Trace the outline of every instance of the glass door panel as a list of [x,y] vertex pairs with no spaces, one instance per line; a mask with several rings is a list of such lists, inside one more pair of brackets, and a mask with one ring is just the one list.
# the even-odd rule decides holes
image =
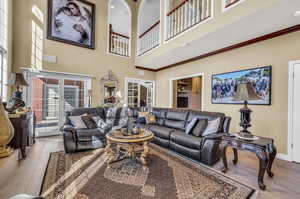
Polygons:
[[126,98],[128,106],[131,107],[144,107],[148,106],[149,107],[154,106],[154,96],[155,82],[151,81],[144,80],[132,79],[128,78],[126,81],[126,89],[128,89],[124,92],[127,94]]
[[35,113],[36,117],[36,132],[37,136],[47,136],[53,134],[57,134],[59,130],[59,116],[60,104],[59,83],[59,79],[39,77],[32,77],[31,86],[31,105],[32,109]]
[[65,121],[65,112],[70,111],[75,108],[79,108],[90,107],[91,101],[91,78],[73,75],[68,75],[68,79],[65,77],[66,75],[48,72],[28,72],[26,77],[29,83],[28,91],[26,92],[27,96],[27,103],[32,109],[36,113],[37,123],[36,128],[37,136],[47,136],[60,134],[60,128]]
[[75,108],[81,108],[88,107],[89,105],[89,98],[86,97],[88,92],[87,85],[86,81],[80,80],[78,80],[64,79],[64,83],[63,87],[64,93],[64,99],[63,108],[64,106],[63,114],[63,118],[65,118],[65,113],[66,111],[70,111]]

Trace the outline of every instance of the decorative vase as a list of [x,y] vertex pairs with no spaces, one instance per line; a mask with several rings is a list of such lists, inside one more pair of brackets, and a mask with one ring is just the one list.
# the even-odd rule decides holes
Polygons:
[[6,157],[12,154],[12,152],[13,152],[11,148],[7,146],[13,137],[14,135],[14,129],[10,121],[4,108],[1,99],[0,102],[0,158],[5,157]]

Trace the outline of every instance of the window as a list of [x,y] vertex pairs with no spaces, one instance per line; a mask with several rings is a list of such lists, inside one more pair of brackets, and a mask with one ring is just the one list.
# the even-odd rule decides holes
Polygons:
[[32,24],[32,47],[31,60],[31,64],[32,68],[38,69],[42,69],[43,51],[43,29],[37,24],[43,24],[44,22],[44,15],[42,11],[35,5],[33,5],[32,10],[33,17]]
[[31,60],[31,64],[32,68],[38,69],[42,69],[43,50],[43,32],[42,28],[39,27],[35,21],[32,21],[32,49]]
[[4,101],[6,101],[7,93],[7,89],[6,82],[7,84],[8,62],[8,57],[6,51],[7,53],[8,47],[8,0],[0,0],[0,98]]

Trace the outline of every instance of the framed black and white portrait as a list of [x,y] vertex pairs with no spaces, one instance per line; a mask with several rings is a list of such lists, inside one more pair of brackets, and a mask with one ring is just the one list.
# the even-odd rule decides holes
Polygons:
[[95,5],[87,1],[83,0],[48,0],[48,29],[47,38],[53,40],[62,42],[87,48],[94,49],[95,45]]

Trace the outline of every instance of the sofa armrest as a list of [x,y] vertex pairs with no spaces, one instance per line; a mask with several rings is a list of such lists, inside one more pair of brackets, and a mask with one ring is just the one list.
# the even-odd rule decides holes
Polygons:
[[202,137],[204,138],[202,139],[221,139],[222,136],[228,135],[228,133],[220,132],[212,134]]
[[74,132],[75,131],[75,127],[73,125],[69,124],[64,124],[61,128],[60,130],[63,131],[70,131]]
[[223,126],[223,132],[225,133],[229,133],[230,125],[231,121],[231,117],[226,116],[224,119]]

